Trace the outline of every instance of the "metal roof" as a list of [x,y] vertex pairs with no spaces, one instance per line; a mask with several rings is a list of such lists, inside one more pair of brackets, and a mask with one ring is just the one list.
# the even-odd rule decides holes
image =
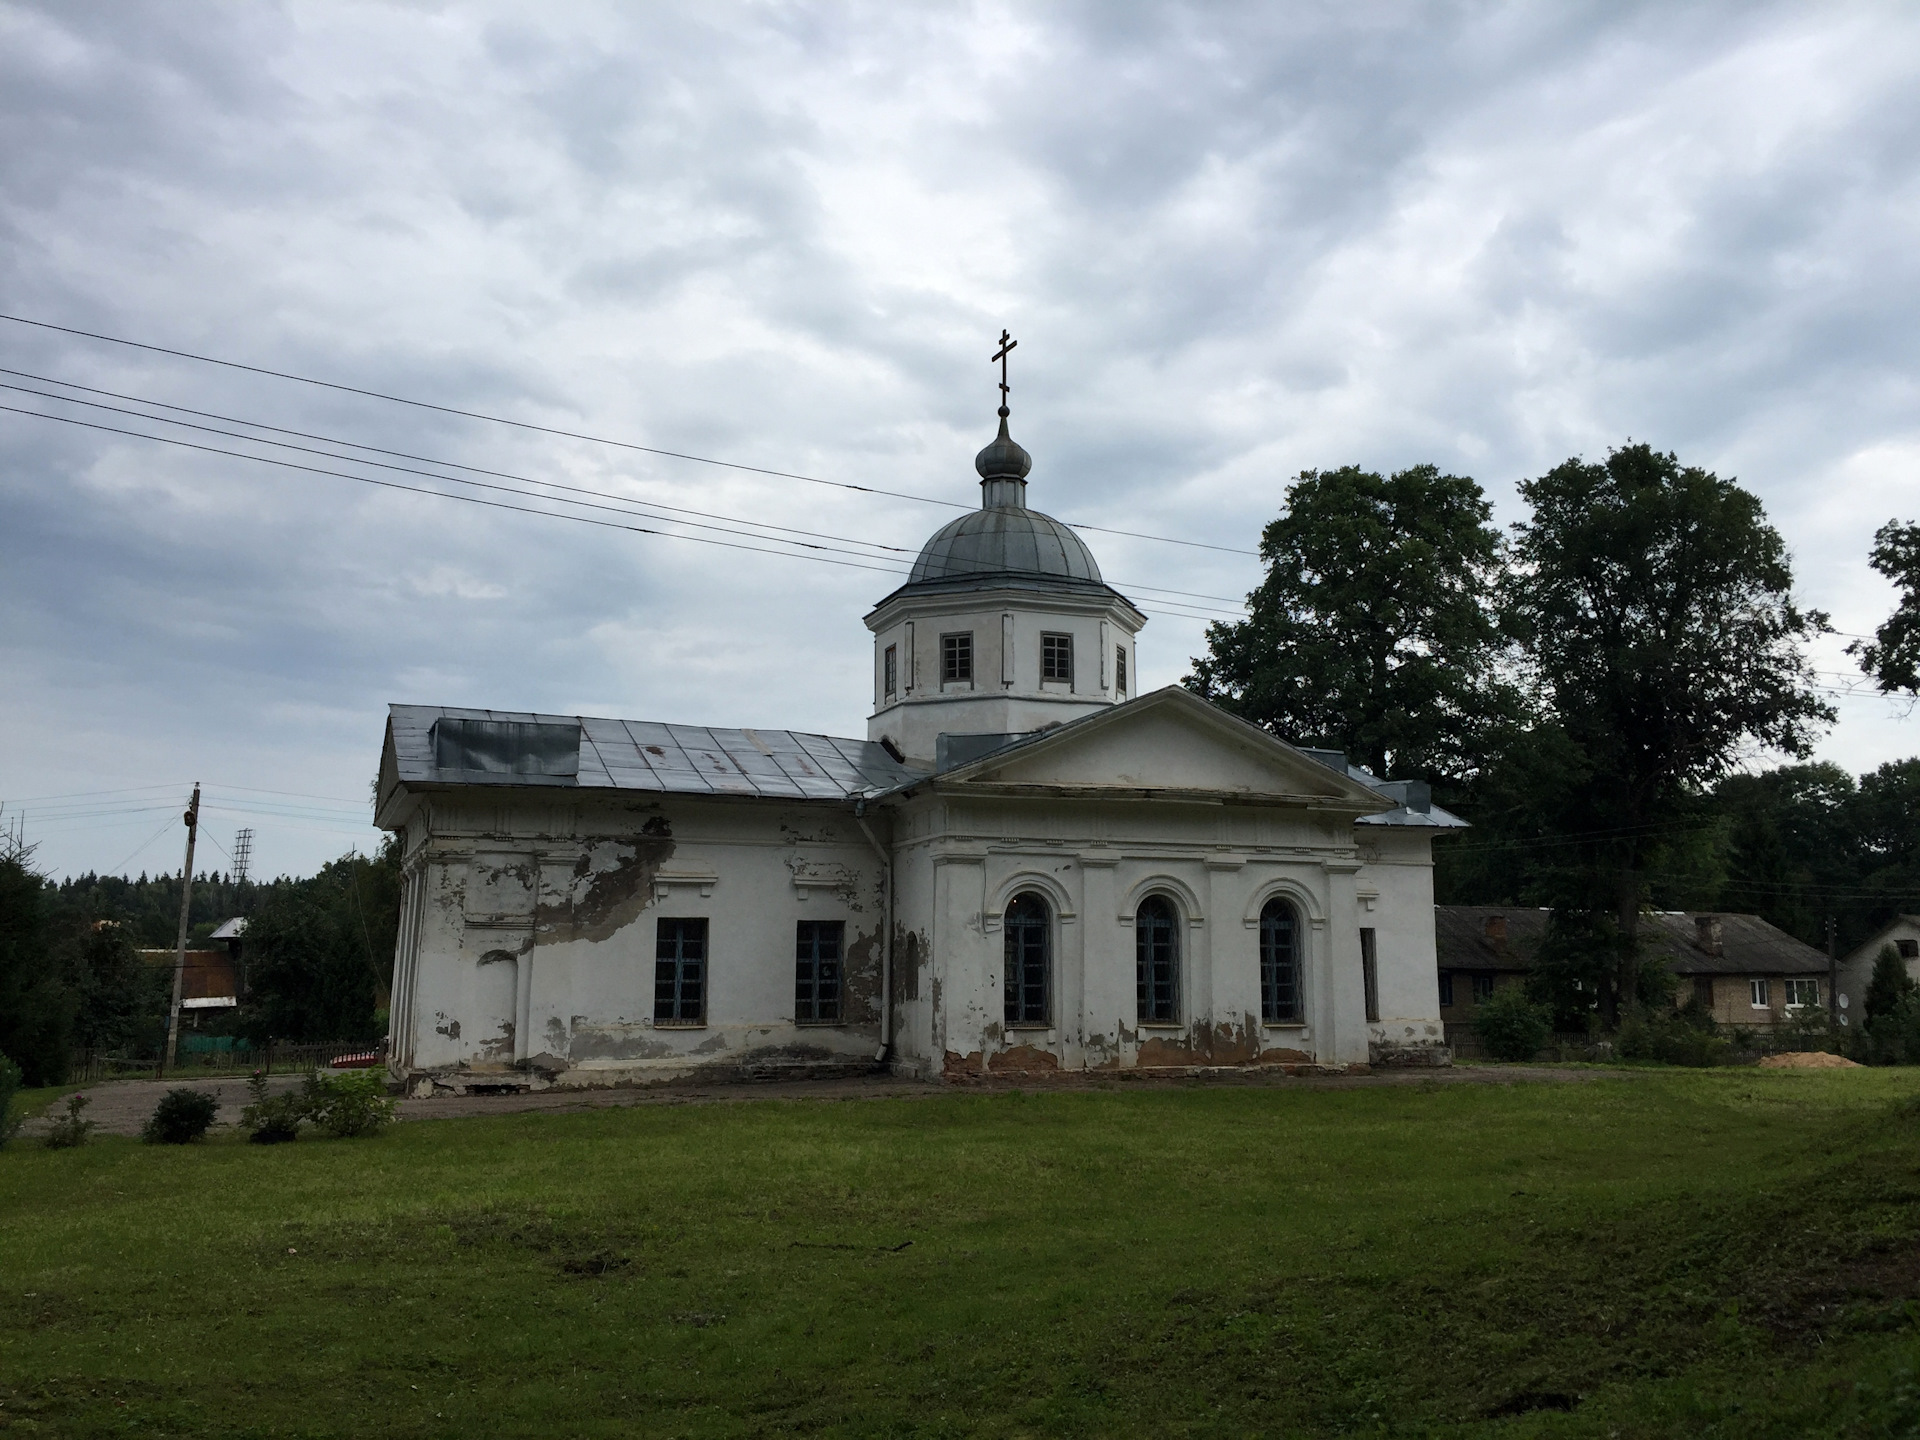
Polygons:
[[[805,800],[847,800],[910,783],[924,773],[896,762],[877,742],[780,730],[728,729],[603,718],[392,704],[389,723],[393,755],[399,782],[412,785],[496,784]],[[517,768],[509,756],[497,770],[475,766],[476,735],[492,722],[508,737],[529,734],[525,727],[578,730],[578,772]],[[435,724],[443,719],[461,722],[460,767],[437,764]]]

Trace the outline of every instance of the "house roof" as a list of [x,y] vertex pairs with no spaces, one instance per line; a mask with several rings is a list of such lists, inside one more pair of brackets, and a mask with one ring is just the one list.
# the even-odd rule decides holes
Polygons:
[[1902,914],[1896,916],[1867,939],[1848,952],[1841,963],[1851,965],[1862,959],[1875,959],[1880,947],[1897,931],[1903,928],[1920,930],[1920,915]]
[[[1718,912],[1656,912],[1643,917],[1641,934],[1646,953],[1679,975],[1784,975],[1807,976],[1825,974],[1830,963],[1826,954],[1753,915]],[[1549,912],[1543,909],[1470,906],[1435,906],[1438,968],[1489,971],[1530,971],[1546,930]],[[1700,944],[1699,920],[1720,921],[1720,954],[1710,953]],[[1497,917],[1504,922],[1504,940],[1497,940],[1488,935],[1488,921]]]
[[877,742],[781,730],[727,729],[602,718],[412,705],[391,705],[386,746],[396,780],[411,787],[485,784],[807,800],[843,800],[888,789],[923,775],[893,759]]
[[248,923],[246,917],[236,917],[226,921],[213,931],[208,938],[215,940],[225,940],[238,939],[243,935]]
[[[227,949],[216,950],[190,950],[185,952],[181,991],[183,1002],[237,996],[239,986],[233,960]],[[157,968],[171,968],[177,957],[173,949],[144,949],[137,952],[144,962]]]

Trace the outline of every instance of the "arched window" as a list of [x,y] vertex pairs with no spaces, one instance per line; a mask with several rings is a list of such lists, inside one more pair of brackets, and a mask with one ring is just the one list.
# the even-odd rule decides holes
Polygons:
[[1300,931],[1296,911],[1287,900],[1276,897],[1267,902],[1261,912],[1259,930],[1262,1018],[1266,1023],[1293,1023],[1301,1020],[1303,1012],[1300,970]]
[[1051,911],[1043,896],[1025,891],[1012,900],[1004,917],[1005,991],[1005,1023],[1010,1026],[1033,1026],[1050,1024]]
[[1179,1018],[1179,934],[1174,907],[1164,896],[1149,896],[1140,904],[1135,917],[1138,989],[1138,1020],[1143,1023],[1176,1023]]

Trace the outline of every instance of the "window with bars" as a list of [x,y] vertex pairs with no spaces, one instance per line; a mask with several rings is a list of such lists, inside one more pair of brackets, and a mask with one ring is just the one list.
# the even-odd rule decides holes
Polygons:
[[1299,926],[1293,905],[1276,897],[1267,902],[1260,915],[1259,933],[1262,1016],[1265,1023],[1298,1023],[1302,1017],[1299,953]]
[[841,965],[844,930],[843,921],[799,921],[797,927],[795,1019],[802,1024],[838,1023],[841,1018]]
[[973,678],[973,637],[971,632],[944,634],[941,638],[942,658],[942,682],[971,682]]
[[888,696],[896,695],[898,688],[898,663],[897,646],[890,645],[885,648],[883,656],[883,672],[884,694]]
[[704,918],[661,918],[657,926],[655,1024],[704,1024],[705,1014],[708,919]]
[[1124,697],[1128,692],[1128,680],[1127,655],[1124,647],[1116,647],[1115,654],[1115,667],[1116,693]]
[[1073,680],[1073,635],[1064,633],[1042,632],[1042,680],[1066,681],[1070,684]]
[[1028,891],[1019,895],[1010,903],[1003,920],[1005,971],[1005,1023],[1010,1026],[1043,1026],[1050,1023],[1051,911],[1044,897]]
[[1150,896],[1140,904],[1135,916],[1138,1020],[1143,1023],[1177,1023],[1179,1016],[1180,951],[1177,918],[1173,905],[1163,896]]

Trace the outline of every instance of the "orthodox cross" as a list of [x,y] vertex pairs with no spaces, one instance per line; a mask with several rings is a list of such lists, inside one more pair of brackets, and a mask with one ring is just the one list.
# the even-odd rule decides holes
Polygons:
[[991,359],[1000,363],[1002,370],[1002,377],[998,387],[1002,393],[1002,414],[1006,413],[1009,387],[1007,380],[1007,358],[1010,351],[1017,346],[1017,341],[1012,339],[1008,331],[1004,329],[1000,338],[1001,348]]

